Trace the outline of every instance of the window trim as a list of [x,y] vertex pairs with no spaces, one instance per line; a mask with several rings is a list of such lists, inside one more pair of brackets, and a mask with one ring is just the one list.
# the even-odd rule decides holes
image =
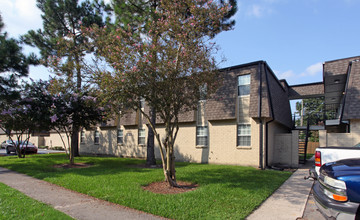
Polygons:
[[94,143],[95,145],[99,145],[100,143],[100,132],[97,130],[95,130],[94,133]]
[[[140,146],[146,145],[146,130],[143,128],[139,128],[138,131],[138,145],[142,145]],[[140,138],[143,138],[144,140],[144,142],[142,143],[140,143]],[[143,131],[143,136],[140,136],[141,132],[139,131]]]
[[[209,144],[209,129],[207,125],[197,125],[196,128],[196,146],[199,147],[207,147]],[[198,129],[200,128],[206,128],[206,134],[204,135],[198,135]],[[206,143],[204,144],[199,144],[199,142],[198,138],[200,138],[201,137],[206,137]]]
[[80,143],[83,144],[85,143],[85,132],[86,131],[82,130],[80,132]]
[[[120,128],[118,128],[117,131],[117,144],[122,145],[124,144],[124,132],[123,134],[124,130]],[[119,132],[121,131],[121,136],[119,136]],[[120,143],[119,139],[120,137],[122,141]]]
[[[251,85],[251,74],[245,74],[243,75],[238,75],[237,78],[237,96],[239,97],[243,97],[250,96],[251,90],[250,92],[251,87],[250,89]],[[239,94],[239,90],[240,86],[249,86],[249,94],[241,95]],[[249,77],[249,83],[243,84],[239,84],[239,81],[240,77],[246,77],[244,76]]]
[[[237,130],[236,134],[237,132],[236,146],[239,148],[251,148],[251,136],[252,138],[251,131],[251,123],[238,123],[237,126]],[[239,145],[240,136],[241,137],[250,137],[250,144],[248,145]],[[248,126],[250,133],[248,134],[239,134],[239,126],[241,126],[244,125]]]

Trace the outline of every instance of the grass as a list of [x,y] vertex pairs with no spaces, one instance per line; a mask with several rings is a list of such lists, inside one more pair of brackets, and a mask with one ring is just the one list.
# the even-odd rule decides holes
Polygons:
[[16,190],[11,188],[4,184],[0,183],[0,219],[32,219],[37,220],[44,219],[53,219],[53,220],[57,219],[61,220],[66,219],[72,219],[72,218],[61,212],[54,209],[50,206],[32,199],[31,198]]
[[54,164],[68,163],[65,154],[54,154],[52,155],[31,155],[24,159],[19,159],[15,157],[0,157],[0,166],[8,168],[64,187],[85,194],[157,215],[175,219],[243,219],[257,207],[290,176],[291,172],[284,172],[268,170],[262,171],[251,167],[182,163],[177,163],[177,176],[178,180],[196,183],[200,186],[194,191],[178,194],[167,195],[155,194],[144,190],[140,187],[156,181],[162,181],[164,177],[161,169],[136,168],[133,165],[146,163],[142,160],[120,158],[82,157],[76,158],[76,162],[92,163],[91,168],[71,169],[53,168]]

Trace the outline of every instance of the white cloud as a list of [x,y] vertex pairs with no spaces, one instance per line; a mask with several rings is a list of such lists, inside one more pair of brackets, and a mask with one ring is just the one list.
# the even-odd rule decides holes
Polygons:
[[260,17],[262,16],[264,12],[264,8],[262,6],[255,4],[256,5],[251,5],[247,11],[247,15],[249,16]]
[[25,34],[28,30],[41,28],[42,24],[42,20],[40,16],[41,11],[37,8],[36,4],[36,0],[0,0],[0,10],[3,20],[5,24],[5,31],[7,31],[9,35],[13,37],[17,37],[22,34]]
[[305,69],[306,70],[298,74],[296,73],[292,70],[288,70],[284,72],[275,71],[279,79],[286,79],[290,84],[294,83],[296,84],[300,84],[304,81],[315,79],[321,79],[322,74],[323,70],[323,66],[321,62],[319,62],[311,65]]
[[291,70],[287,70],[289,71],[286,71],[282,73],[276,74],[278,75],[280,79],[287,79],[291,78],[296,77],[296,74]]
[[244,1],[241,5],[238,3],[239,4],[238,9],[239,7],[239,11],[242,10],[244,15],[248,17],[252,17],[259,18],[269,15],[273,14],[275,12],[274,5],[279,3],[283,0],[254,0],[249,4],[245,4]]
[[320,62],[315,64],[314,64],[308,67],[305,72],[301,73],[300,75],[304,77],[307,76],[314,76],[320,73],[322,73],[323,68],[323,64]]

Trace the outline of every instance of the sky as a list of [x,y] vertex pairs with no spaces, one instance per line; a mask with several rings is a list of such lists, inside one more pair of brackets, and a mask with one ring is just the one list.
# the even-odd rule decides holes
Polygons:
[[[236,24],[233,30],[221,33],[215,39],[220,50],[216,57],[224,56],[226,60],[219,67],[227,67],[262,60],[266,61],[279,79],[286,79],[289,85],[317,82],[322,81],[322,62],[360,55],[360,45],[359,41],[360,31],[359,25],[360,17],[360,0],[238,0],[238,11],[235,17]],[[0,10],[5,26],[5,30],[9,36],[17,38],[31,29],[38,29],[42,27],[41,12],[36,6],[36,0],[0,0]],[[43,67],[30,67],[30,77],[34,79],[48,79],[49,71]],[[24,52],[36,51],[26,47]]]

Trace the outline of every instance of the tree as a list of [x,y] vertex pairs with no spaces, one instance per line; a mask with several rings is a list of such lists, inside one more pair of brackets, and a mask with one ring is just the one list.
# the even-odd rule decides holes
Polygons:
[[[216,31],[227,30],[231,28],[222,25],[223,18],[231,11],[230,5],[223,2],[188,0],[163,0],[150,2],[157,5],[152,12],[155,19],[147,20],[146,25],[133,26],[129,24],[125,27],[121,26],[116,29],[95,27],[88,29],[89,35],[94,41],[98,54],[109,64],[113,71],[105,71],[97,72],[96,76],[99,87],[103,90],[106,98],[121,103],[124,109],[128,108],[140,112],[147,120],[154,133],[159,146],[165,179],[172,186],[176,186],[174,146],[179,128],[179,115],[183,112],[196,109],[200,96],[199,90],[206,84],[208,94],[214,91],[218,83],[218,77],[215,58],[211,56],[217,47],[210,41]],[[142,99],[151,107],[155,109],[158,116],[165,125],[165,137],[161,138],[154,123],[151,122],[151,116],[141,108],[139,104]],[[147,34],[143,35],[145,29]]]
[[[48,107],[50,115],[49,118],[51,121],[51,128],[57,131],[60,136],[63,143],[65,149],[69,148],[69,158],[70,164],[74,164],[74,158],[75,154],[72,143],[73,132],[77,132],[73,127],[80,128],[90,129],[90,128],[103,120],[105,112],[105,108],[99,107],[99,103],[96,97],[88,91],[84,91],[80,94],[67,90],[54,95],[52,95],[52,102]],[[61,133],[65,133],[67,139],[66,141],[62,138]]]
[[[319,97],[321,98],[313,98],[305,99],[300,102],[296,102],[296,108],[297,112],[301,115],[301,111],[303,116],[302,121],[303,119],[303,125],[307,125],[308,121],[310,125],[318,125],[319,123],[323,123],[325,114],[324,110],[324,97]],[[300,126],[300,118],[297,122]]]
[[[310,127],[312,125],[323,125],[327,113],[325,112],[324,105],[324,97],[320,97],[318,98],[314,98],[304,99],[300,102],[296,102],[296,109],[298,113],[303,116],[301,118],[296,120],[296,124],[305,126],[309,123]],[[310,131],[309,134],[309,139],[313,142],[318,142],[319,140],[319,136],[318,131]],[[305,139],[305,133],[301,138]]]
[[[87,47],[88,43],[82,31],[81,27],[89,27],[94,24],[101,26],[105,26],[104,15],[105,11],[109,11],[109,7],[102,1],[94,0],[85,0],[80,2],[77,0],[37,0],[37,6],[42,12],[43,26],[43,30],[40,29],[36,31],[32,30],[21,39],[29,45],[39,48],[42,59],[44,65],[52,68],[58,79],[65,83],[60,84],[78,95],[84,93],[90,85],[86,82],[89,70],[87,62],[87,58],[92,52],[91,48]],[[76,111],[73,120],[71,143],[71,147],[75,156],[79,155],[78,147],[79,141],[79,129],[77,120]]]
[[[25,141],[29,141],[31,134],[35,132],[46,131],[50,130],[51,127],[50,122],[50,114],[48,110],[51,103],[52,99],[46,89],[49,84],[43,81],[35,82],[33,81],[30,83],[23,82],[23,84],[20,97],[7,105],[0,114],[0,128],[7,133],[9,137],[12,141],[16,148],[16,152],[19,158],[25,158],[25,152],[23,153],[20,148],[20,142]],[[15,135],[16,141],[11,137]]]
[[0,101],[0,107],[4,107],[5,103],[11,103],[15,99],[19,97],[19,94],[16,90],[17,87],[18,89],[17,78],[27,76],[29,72],[29,65],[38,63],[37,62],[33,54],[27,56],[22,53],[22,47],[20,46],[18,41],[13,38],[8,38],[7,33],[2,32],[4,25],[0,14]]
[[[161,16],[156,12],[160,1],[158,0],[131,0],[127,1],[119,0],[114,0],[113,5],[116,21],[115,27],[124,27],[126,31],[128,26],[130,31],[139,33],[144,36],[148,35],[152,22],[158,20]],[[209,34],[212,38],[223,30],[227,30],[231,28],[235,25],[235,21],[230,18],[236,13],[237,9],[237,5],[235,0],[230,0],[229,3],[231,5],[231,9],[225,13],[223,18],[222,18],[219,26],[208,25],[206,30]],[[154,134],[151,128],[148,130],[147,153],[147,165],[155,165],[156,163],[154,149]],[[156,109],[150,108],[151,124],[156,124]],[[191,17],[191,11],[186,9],[184,16]],[[199,5],[206,6],[207,1],[198,1]],[[149,38],[156,44],[158,38],[154,37],[155,38]],[[225,1],[220,1],[220,4],[225,4]]]

